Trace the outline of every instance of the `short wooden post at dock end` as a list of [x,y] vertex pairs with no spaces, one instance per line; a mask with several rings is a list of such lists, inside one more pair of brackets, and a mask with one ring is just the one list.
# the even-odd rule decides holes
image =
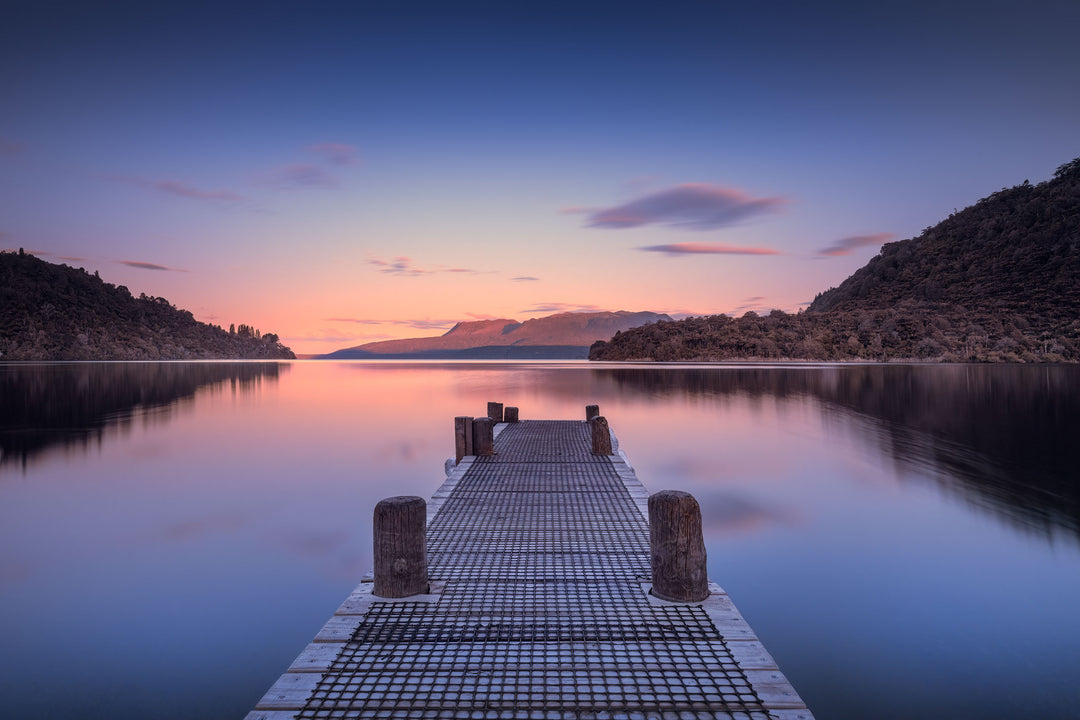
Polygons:
[[428,592],[426,545],[426,503],[423,498],[415,496],[395,496],[381,501],[376,505],[373,521],[374,578],[373,595],[386,598],[401,598]]
[[474,454],[473,443],[473,417],[463,416],[459,416],[454,418],[455,438],[455,462],[460,462],[463,457]]
[[591,421],[594,418],[599,416],[599,405],[587,405],[585,408],[585,418],[587,422]]
[[511,406],[505,408],[503,419],[505,423],[515,423],[519,422],[519,408]]
[[487,416],[492,419],[493,423],[498,423],[503,422],[503,404],[498,402],[487,402]]
[[660,599],[679,602],[701,602],[709,596],[705,546],[703,538],[700,506],[692,495],[683,491],[665,490],[649,496],[648,500],[652,586],[652,594]]
[[606,419],[602,416],[595,416],[589,423],[591,428],[592,446],[592,453],[598,455],[613,455],[609,426]]
[[474,454],[478,456],[494,454],[494,440],[493,435],[494,423],[491,417],[482,417],[473,419],[473,444]]

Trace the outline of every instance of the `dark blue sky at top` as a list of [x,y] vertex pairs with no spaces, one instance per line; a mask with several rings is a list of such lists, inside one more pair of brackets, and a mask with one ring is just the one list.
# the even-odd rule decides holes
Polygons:
[[[255,246],[282,249],[302,238],[342,264],[409,255],[413,262],[494,266],[506,276],[557,277],[530,248],[539,243],[610,250],[626,275],[672,270],[669,291],[700,290],[666,307],[719,311],[750,295],[789,309],[839,280],[874,253],[873,247],[799,269],[794,262],[856,238],[905,238],[1002,186],[1046,179],[1058,165],[1080,155],[1079,2],[666,2],[662,3],[70,2],[0,0],[0,248],[17,243],[63,255],[106,257],[191,269],[215,261],[234,265]],[[564,208],[615,208],[691,182],[733,189],[750,198],[781,198],[777,213],[686,237],[700,222],[679,227],[587,225],[588,215],[559,215]],[[713,257],[699,279],[687,276],[688,266],[637,251],[685,241],[777,249],[771,266],[758,259],[752,277],[731,258]],[[353,146],[359,161],[351,169],[319,165],[310,148],[327,142]],[[762,285],[704,307],[724,269]],[[166,289],[183,299],[182,278],[170,277]],[[570,302],[558,290],[535,303]],[[305,192],[281,192],[283,177]],[[596,297],[575,300],[583,305],[608,303]],[[243,198],[227,208],[221,197]]]
[[858,133],[865,122],[885,134],[897,127],[977,121],[990,125],[1024,123],[1028,113],[1041,113],[1034,124],[1069,129],[1078,108],[1076,30],[1080,25],[1078,3],[654,3],[563,4],[555,3],[63,3],[42,1],[4,3],[2,84],[15,105],[3,114],[6,128],[83,119],[105,133],[118,113],[176,128],[197,119],[208,131],[259,135],[255,120],[283,130],[320,121],[329,126],[358,123],[371,132],[447,136],[481,142],[520,141],[522,132],[537,131],[539,141],[663,131],[694,134],[739,127],[750,119],[774,131],[801,134],[809,144],[839,128]]

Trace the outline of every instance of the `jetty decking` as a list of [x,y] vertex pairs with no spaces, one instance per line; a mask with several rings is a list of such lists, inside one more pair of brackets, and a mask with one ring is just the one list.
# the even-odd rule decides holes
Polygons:
[[661,718],[714,718],[810,720],[812,716],[722,589],[710,582],[708,599],[694,603],[665,602],[649,595],[650,563],[647,493],[623,454],[593,455],[589,423],[581,421],[525,421],[496,425],[494,456],[464,456],[429,503],[427,540],[430,593],[392,601],[372,595],[370,582],[361,583],[246,720],[358,718]]

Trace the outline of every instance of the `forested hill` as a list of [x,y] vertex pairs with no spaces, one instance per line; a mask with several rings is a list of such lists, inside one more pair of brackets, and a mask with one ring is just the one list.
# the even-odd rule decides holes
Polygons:
[[1053,179],[1032,186],[1029,182],[991,194],[911,239],[886,244],[875,258],[836,287],[821,293],[806,311],[794,315],[776,311],[761,317],[751,313],[737,319],[721,315],[653,325],[623,333],[591,347],[591,360],[728,360],[741,359],[839,361],[855,360],[996,361],[1080,361],[1080,158],[1060,166]]
[[1080,158],[1062,167],[1057,178],[1037,185],[1027,183],[996,192],[923,232],[919,237],[883,245],[881,253],[839,285],[819,295],[808,309],[813,312],[890,308],[905,301],[1020,313],[1041,324],[1045,319],[1037,316],[1048,313],[1060,319],[1077,319],[1080,299]]
[[277,336],[242,325],[232,332],[195,320],[189,311],[178,309],[162,297],[133,297],[126,287],[109,284],[79,268],[49,263],[21,252],[0,252],[0,360],[157,360],[184,359],[294,359],[292,351],[280,343]]

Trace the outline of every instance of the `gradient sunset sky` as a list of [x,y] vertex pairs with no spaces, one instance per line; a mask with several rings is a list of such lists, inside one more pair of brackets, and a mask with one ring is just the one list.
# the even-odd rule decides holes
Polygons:
[[457,321],[502,316],[522,320],[564,310],[646,310],[691,314],[797,309],[865,263],[884,241],[905,239],[1001,187],[1048,179],[1058,165],[1080,155],[1080,2],[709,2],[603,3],[69,2],[0,0],[0,248],[25,248],[45,259],[98,270],[104,280],[168,300],[215,324],[246,323],[277,334],[297,352],[324,352],[377,339],[439,334]]

